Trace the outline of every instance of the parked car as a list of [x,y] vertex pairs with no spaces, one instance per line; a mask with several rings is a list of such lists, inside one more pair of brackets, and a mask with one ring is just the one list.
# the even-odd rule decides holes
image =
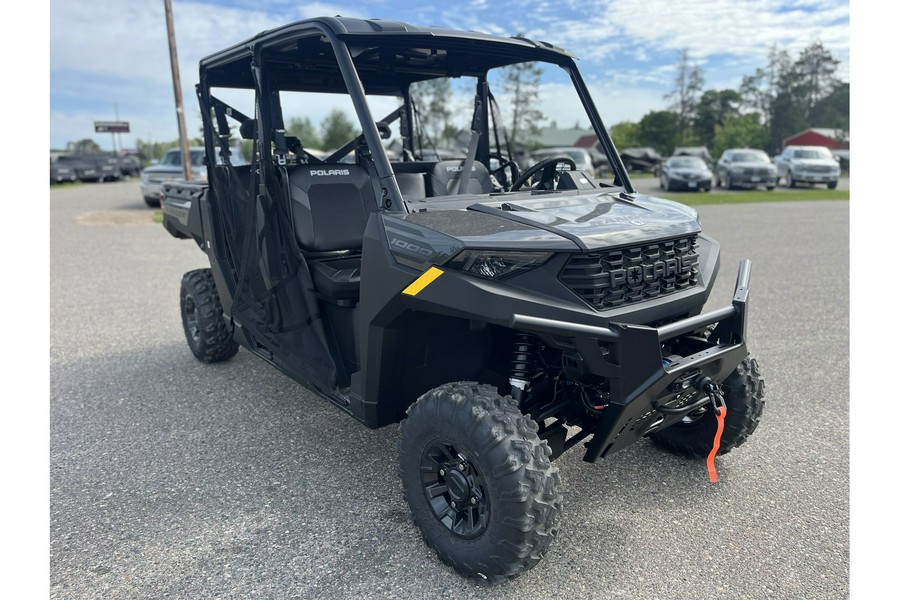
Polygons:
[[50,161],[50,183],[74,182],[79,180],[79,173],[76,165],[73,161],[56,159]]
[[829,189],[836,189],[840,175],[840,165],[829,149],[823,146],[787,146],[775,160],[778,180],[783,182],[786,187],[794,188],[797,183],[805,183],[811,185],[818,183],[825,183]]
[[612,171],[608,157],[601,150],[596,147],[591,147],[586,149],[590,154],[595,176],[599,178],[604,176],[605,173],[609,173]]
[[754,188],[760,185],[765,185],[767,189],[771,190],[775,188],[778,179],[776,168],[766,153],[757,149],[742,148],[725,150],[716,166],[716,186],[731,189],[738,187],[750,187]]
[[[156,165],[144,169],[141,175],[140,187],[143,199],[148,206],[157,207],[161,204],[159,198],[163,183],[183,179],[182,153],[179,148],[169,149]],[[200,181],[205,181],[207,172],[204,163],[205,150],[201,147],[191,147],[190,156],[193,179]]]
[[97,174],[96,178],[84,179],[83,180],[97,181],[98,182],[119,180],[122,176],[119,157],[112,154],[86,154],[82,157],[87,161],[95,165]]
[[700,158],[710,167],[712,167],[714,161],[712,156],[706,146],[692,146],[688,147],[675,147],[671,156],[694,156]]
[[713,175],[704,160],[697,156],[683,156],[672,156],[660,166],[659,173],[660,188],[669,191],[680,189],[687,190],[696,190],[711,191]]
[[127,177],[138,176],[141,172],[143,166],[139,157],[132,154],[121,156],[119,156],[119,166],[122,177]]
[[595,172],[591,156],[587,149],[578,147],[545,147],[532,152],[529,166],[536,164],[543,160],[554,157],[561,156],[568,157],[575,161],[576,170],[585,172],[593,177]]
[[[85,155],[77,154],[59,156],[53,164],[56,168],[58,174],[60,169],[67,169],[65,176],[70,181],[98,181],[102,175],[98,164],[94,161],[88,159]],[[71,178],[74,173],[75,179]],[[51,178],[53,173],[51,170]]]
[[620,157],[626,169],[630,172],[651,172],[656,173],[659,165],[663,162],[663,158],[653,147],[634,147],[623,149],[620,153]]

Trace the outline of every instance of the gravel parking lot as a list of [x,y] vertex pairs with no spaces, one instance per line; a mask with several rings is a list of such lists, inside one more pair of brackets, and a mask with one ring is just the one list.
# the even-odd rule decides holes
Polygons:
[[722,265],[710,308],[728,304],[740,258],[753,259],[749,342],[766,378],[767,406],[757,433],[743,446],[718,461],[720,484],[709,485],[703,463],[670,456],[645,441],[591,465],[574,450],[559,459],[565,502],[561,534],[539,566],[509,584],[486,589],[459,578],[425,546],[403,500],[396,471],[397,425],[372,432],[243,350],[229,363],[210,366],[196,362],[185,343],[177,306],[181,274],[209,264],[193,242],[173,240],[150,216],[135,181],[51,189],[50,370],[50,598],[567,598],[818,599],[845,598],[849,595],[848,308],[848,202],[809,202],[700,207],[704,229],[722,244]]

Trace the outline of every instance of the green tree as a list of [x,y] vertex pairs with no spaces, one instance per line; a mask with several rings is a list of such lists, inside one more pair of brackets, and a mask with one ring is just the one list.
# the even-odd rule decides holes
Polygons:
[[842,82],[827,96],[823,98],[813,107],[810,119],[810,124],[815,127],[829,127],[849,131],[849,121],[850,87],[849,83]]
[[93,139],[88,138],[77,141],[67,143],[66,150],[71,153],[97,153],[101,152],[101,148]]
[[299,118],[293,118],[289,120],[286,130],[287,135],[297,137],[304,147],[322,149],[322,142],[320,137],[314,126],[308,117],[301,117]]
[[841,83],[835,76],[839,63],[825,47],[821,42],[815,42],[803,50],[791,68],[792,90],[796,102],[800,105],[803,116],[809,122],[817,105],[834,91]]
[[543,74],[543,70],[537,63],[531,62],[513,64],[501,70],[502,78],[502,91],[509,96],[509,105],[512,109],[511,118],[507,125],[510,144],[532,145],[537,141],[544,116],[542,112],[538,109],[541,78]]
[[639,124],[631,121],[624,121],[613,125],[610,129],[610,134],[617,149],[621,150],[625,148],[641,146],[640,134],[641,132]]
[[663,97],[671,102],[668,108],[678,116],[678,134],[677,145],[689,143],[691,139],[691,126],[696,116],[696,112],[704,82],[703,70],[696,63],[691,64],[688,49],[683,49],[677,70],[672,90]]
[[334,109],[323,119],[321,139],[325,149],[333,150],[338,148],[360,134],[356,127],[350,119],[344,112],[339,109]]
[[723,90],[708,90],[703,93],[698,103],[694,123],[694,133],[701,144],[711,147],[716,133],[716,127],[723,125],[728,118],[739,114],[739,108],[741,97],[737,91],[729,89]]
[[760,115],[756,112],[745,114],[733,114],[726,116],[721,124],[716,124],[713,141],[710,146],[711,154],[715,157],[720,156],[724,150],[731,148],[764,148],[768,141],[769,137],[768,131],[761,122]]
[[743,106],[746,110],[758,112],[761,116],[763,124],[768,127],[772,118],[773,105],[776,97],[783,89],[790,78],[789,74],[791,65],[790,57],[786,51],[780,50],[774,45],[769,51],[768,62],[766,66],[758,69],[751,75],[743,77],[739,92],[741,96]]
[[680,120],[678,113],[670,111],[651,111],[644,116],[638,124],[640,133],[639,137],[641,146],[650,146],[668,156],[673,152],[679,134]]
[[431,144],[439,146],[444,145],[458,132],[451,122],[453,112],[451,106],[452,93],[450,78],[439,78],[414,83],[411,87],[411,93],[416,104],[421,132]]

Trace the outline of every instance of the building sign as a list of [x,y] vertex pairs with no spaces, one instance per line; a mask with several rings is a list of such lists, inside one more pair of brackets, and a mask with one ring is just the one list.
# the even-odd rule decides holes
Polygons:
[[120,121],[95,121],[95,132],[100,133],[130,133],[129,123]]

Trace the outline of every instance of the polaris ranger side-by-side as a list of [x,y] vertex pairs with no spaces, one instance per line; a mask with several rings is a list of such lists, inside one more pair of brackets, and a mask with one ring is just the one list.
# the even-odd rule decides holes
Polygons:
[[[745,344],[750,261],[740,263],[732,305],[701,313],[719,266],[719,245],[702,232],[695,210],[670,201],[636,194],[571,55],[549,43],[378,20],[319,17],[268,31],[202,60],[197,88],[205,134],[207,184],[169,183],[164,189],[164,226],[175,237],[193,239],[208,256],[211,268],[188,272],[181,283],[181,311],[187,342],[197,359],[212,362],[230,359],[241,345],[373,429],[400,422],[399,471],[405,497],[427,543],[461,575],[494,582],[515,576],[539,562],[559,528],[562,500],[556,457],[581,445],[587,462],[608,456],[646,436],[667,450],[709,460],[742,444],[755,429],[763,408],[763,382]],[[590,123],[611,166],[610,179],[594,180],[565,156],[546,158],[523,171],[514,158],[522,148],[515,98],[505,92],[504,77],[519,68],[541,76],[540,92],[559,111],[546,121]],[[361,131],[325,153],[311,152],[296,119],[323,114],[322,106],[344,106],[356,116]],[[231,149],[237,140],[253,147],[250,165],[231,161]]]

